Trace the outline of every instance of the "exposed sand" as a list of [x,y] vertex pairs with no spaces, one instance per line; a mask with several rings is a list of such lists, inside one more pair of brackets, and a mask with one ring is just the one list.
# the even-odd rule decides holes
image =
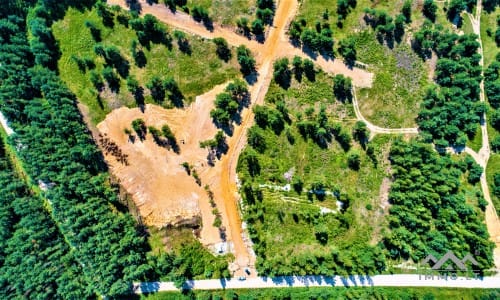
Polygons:
[[[208,112],[212,109],[214,96],[223,90],[224,85],[216,87],[209,92],[196,98],[195,102],[189,107],[185,109],[171,109],[167,110],[155,105],[147,105],[144,113],[138,108],[131,109],[123,107],[113,111],[97,126],[101,134],[113,141],[128,158],[129,165],[125,165],[117,161],[115,157],[110,154],[104,155],[112,172],[120,181],[121,185],[131,194],[146,224],[152,226],[162,227],[169,224],[175,225],[200,216],[204,225],[201,234],[204,244],[211,244],[220,242],[218,229],[212,226],[214,218],[208,200],[207,193],[203,188],[206,170],[210,168],[206,162],[208,151],[199,147],[199,142],[205,140],[213,138],[217,130],[213,124]],[[165,124],[169,125],[176,137],[180,150],[180,154],[157,145],[149,133],[143,142],[137,138],[133,144],[124,132],[125,127],[131,129],[131,122],[138,118],[142,118],[148,126],[154,126],[159,129]],[[202,179],[202,186],[197,185],[194,178],[188,175],[181,165],[184,161],[194,166]]]

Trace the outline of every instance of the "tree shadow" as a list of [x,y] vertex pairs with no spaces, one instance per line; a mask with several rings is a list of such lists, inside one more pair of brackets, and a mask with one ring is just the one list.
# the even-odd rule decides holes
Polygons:
[[145,67],[147,63],[147,59],[144,52],[141,50],[139,50],[135,53],[134,58],[135,62],[138,67],[141,68]]
[[259,74],[255,71],[244,77],[245,81],[250,85],[252,85],[256,83],[258,79]]
[[143,114],[145,110],[145,103],[144,92],[144,88],[139,86],[133,94],[135,101],[137,105],[140,109]]
[[134,11],[138,13],[141,13],[142,9],[142,7],[138,0],[126,0],[126,4],[132,12],[133,11]]

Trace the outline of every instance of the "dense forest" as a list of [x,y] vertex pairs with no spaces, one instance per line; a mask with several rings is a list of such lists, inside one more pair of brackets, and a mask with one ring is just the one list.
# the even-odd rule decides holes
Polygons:
[[32,299],[81,299],[94,298],[95,294],[88,286],[88,282],[82,271],[82,267],[76,260],[70,249],[56,225],[46,212],[43,200],[38,196],[31,193],[27,187],[13,170],[12,166],[6,157],[5,149],[0,142],[0,196],[0,249],[0,298],[11,299],[23,296]]
[[1,109],[10,121],[16,133],[8,142],[15,145],[28,173],[35,182],[44,182],[49,188],[45,194],[51,205],[53,219],[57,223],[75,258],[83,268],[89,291],[103,295],[121,294],[128,291],[132,280],[142,279],[152,269],[146,262],[144,237],[140,236],[133,219],[129,215],[116,211],[117,200],[115,192],[109,185],[102,156],[93,142],[77,108],[75,98],[61,82],[54,71],[58,54],[50,29],[51,18],[64,13],[65,3],[57,5],[50,1],[39,1],[24,22],[24,15],[10,16],[2,22],[2,46],[0,59],[3,69],[2,75],[3,83],[0,89]]
[[429,58],[433,51],[438,57],[435,73],[436,86],[429,88],[421,106],[421,110],[418,116],[417,121],[422,134],[428,142],[434,142],[438,147],[457,146],[465,146],[468,138],[472,139],[477,130],[481,116],[485,111],[485,105],[479,101],[481,76],[480,55],[477,51],[479,46],[476,35],[470,34],[459,35],[455,33],[444,31],[440,25],[435,25],[429,21],[425,21],[424,25],[415,35],[414,48],[417,53],[424,58]]
[[163,293],[148,295],[144,299],[153,300],[176,299],[178,300],[197,299],[203,300],[216,299],[234,300],[239,299],[244,300],[271,299],[289,299],[293,300],[306,299],[400,299],[408,300],[411,299],[424,299],[428,300],[439,299],[460,299],[464,300],[481,299],[498,299],[500,296],[500,291],[493,289],[467,289],[445,288],[391,288],[379,287],[369,288],[363,287],[339,288],[323,287],[321,288],[280,288],[224,290],[214,291],[191,291],[185,294],[167,292]]
[[[0,266],[8,277],[0,279],[6,295],[19,297],[35,291],[48,294],[37,298],[74,298],[81,299],[98,295],[114,296],[130,293],[133,281],[175,280],[179,284],[190,278],[228,277],[226,260],[214,257],[198,243],[186,242],[179,251],[152,255],[146,241],[147,233],[128,213],[126,208],[118,201],[116,187],[110,182],[102,155],[92,139],[79,111],[76,98],[58,77],[57,65],[60,54],[51,31],[51,23],[63,17],[67,8],[86,9],[94,5],[94,1],[79,2],[67,1],[57,3],[40,0],[30,7],[11,0],[8,6],[0,11],[0,38],[2,42],[0,46],[0,107],[15,132],[7,141],[19,157],[30,181],[43,187],[40,192],[45,202],[32,195],[28,190],[36,187],[23,187],[16,184],[6,186],[7,192],[12,191],[4,201],[18,199],[4,209],[13,215],[3,223],[12,230],[5,232],[7,245],[3,251]],[[18,246],[27,241],[18,241],[17,248],[12,245],[21,236],[14,232],[21,226],[27,229],[29,224],[33,238],[27,240],[40,244],[38,249],[49,249],[38,254],[47,269],[33,272],[33,260],[28,256],[33,249]],[[101,9],[101,18],[105,21],[109,11],[100,1],[95,5]],[[48,265],[52,259],[61,263],[53,268]],[[33,198],[31,207],[25,207],[29,197]],[[47,281],[45,285],[41,283],[42,278]],[[44,259],[55,250],[54,255]]]
[[440,155],[432,149],[430,145],[415,141],[408,142],[398,141],[392,146],[390,154],[391,165],[393,170],[393,181],[389,196],[389,201],[392,205],[390,209],[389,226],[391,230],[384,238],[383,243],[388,252],[389,257],[396,259],[411,259],[416,262],[420,261],[430,253],[436,256],[440,256],[450,250],[462,257],[467,253],[474,253],[479,264],[478,269],[485,270],[492,266],[492,254],[493,244],[488,240],[489,236],[478,212],[474,207],[480,207],[484,210],[486,206],[486,202],[480,192],[472,195],[466,193],[465,184],[461,179],[466,172],[470,181],[477,182],[479,178],[475,173],[481,174],[482,170],[476,171],[476,164],[472,159],[454,160],[448,155]]

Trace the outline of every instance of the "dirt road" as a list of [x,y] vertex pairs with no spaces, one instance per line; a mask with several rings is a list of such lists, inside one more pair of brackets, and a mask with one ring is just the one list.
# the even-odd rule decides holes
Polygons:
[[[485,200],[488,202],[485,213],[486,217],[486,223],[490,238],[495,243],[494,256],[494,262],[497,269],[500,269],[500,221],[490,196],[489,187],[486,178],[486,168],[490,155],[489,138],[487,128],[487,119],[486,114],[483,114],[481,127],[482,139],[482,146],[477,155],[476,161],[485,169],[481,177],[481,185]],[[467,14],[471,22],[474,34],[478,36],[479,47],[481,71],[482,78],[483,78],[484,65],[484,58],[482,41],[481,36],[481,24],[480,20],[482,11],[482,0],[478,0],[476,3],[476,11],[474,16],[468,12]],[[480,101],[485,103],[484,79],[481,79],[480,86]]]
[[[193,18],[182,12],[173,13],[163,4],[147,4],[145,0],[139,0],[141,7],[141,15],[149,14],[153,15],[163,22],[178,29],[210,39],[221,37],[225,38],[230,45],[237,46],[244,44],[254,53],[259,69],[263,67],[270,49],[269,42],[272,34],[277,31],[280,19],[291,21],[298,7],[297,0],[292,0],[280,1],[271,29],[265,43],[258,43],[257,41],[248,39],[227,28],[222,28],[215,23],[212,30],[210,31],[200,23],[196,22]],[[312,57],[290,44],[286,32],[287,23],[285,22],[275,37],[275,47],[279,49],[278,57],[292,57],[296,55],[305,58],[311,59],[325,71],[334,74],[343,74],[352,78],[353,84],[359,87],[371,87],[373,80],[373,74],[365,70],[358,68],[349,68],[339,59],[326,59],[322,56]],[[289,15],[281,16],[278,10],[284,4],[296,7],[290,11]],[[107,3],[111,5],[117,5],[128,10],[125,0],[108,0]]]

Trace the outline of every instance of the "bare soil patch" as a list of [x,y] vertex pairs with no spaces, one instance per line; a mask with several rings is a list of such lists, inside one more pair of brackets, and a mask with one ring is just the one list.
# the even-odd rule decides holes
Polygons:
[[[203,188],[203,184],[215,183],[214,174],[206,162],[207,150],[199,148],[199,142],[213,137],[217,131],[208,113],[212,109],[214,96],[223,90],[224,85],[216,87],[211,91],[196,98],[195,102],[189,107],[185,109],[173,109],[167,110],[155,105],[146,105],[144,112],[137,108],[129,108],[123,107],[113,111],[97,126],[101,135],[116,144],[122,153],[127,156],[127,164],[119,161],[110,153],[105,153],[105,157],[110,167],[111,172],[119,179],[121,184],[132,196],[146,224],[150,226],[163,227],[169,225],[179,225],[187,223],[195,223],[200,217],[203,224],[201,235],[201,241],[206,245],[220,242],[219,230],[212,225],[214,219],[206,191]],[[139,118],[143,119],[147,126],[153,126],[159,129],[167,123],[175,134],[179,147],[179,154],[162,146],[157,145],[149,132],[145,140],[141,141],[136,137],[135,141],[131,142],[128,135],[123,132],[125,128],[131,129],[132,121]],[[202,186],[198,185],[193,177],[189,175],[181,164],[187,162],[192,165],[202,179]],[[223,225],[228,226],[223,217]]]

